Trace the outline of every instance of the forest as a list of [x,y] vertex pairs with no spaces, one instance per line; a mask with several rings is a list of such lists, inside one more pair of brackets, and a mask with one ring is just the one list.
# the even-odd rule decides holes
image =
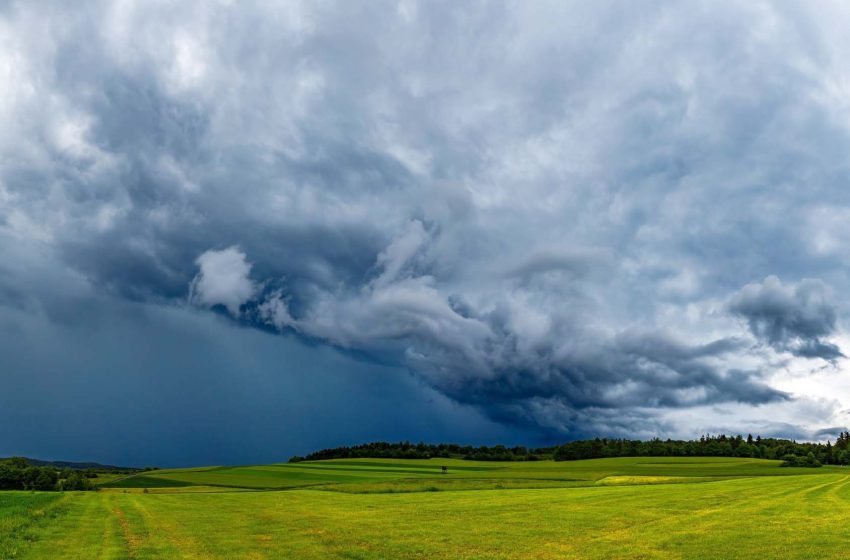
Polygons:
[[786,466],[799,466],[816,467],[824,464],[839,465],[850,465],[850,432],[844,431],[839,434],[835,442],[815,443],[748,435],[703,435],[697,440],[676,440],[668,439],[634,440],[601,438],[578,440],[551,447],[530,448],[523,446],[472,446],[453,444],[434,444],[403,442],[394,443],[378,442],[320,450],[304,456],[291,457],[290,462],[351,458],[425,459],[435,457],[487,461],[532,461],[546,459],[562,461],[616,457],[662,456],[679,457],[745,457],[782,460]]
[[0,460],[0,490],[29,490],[52,491],[77,490],[92,490],[93,486],[90,479],[98,477],[97,472],[91,469],[83,470],[68,468],[60,468],[51,465],[39,466],[33,465],[28,459],[20,457],[13,457]]

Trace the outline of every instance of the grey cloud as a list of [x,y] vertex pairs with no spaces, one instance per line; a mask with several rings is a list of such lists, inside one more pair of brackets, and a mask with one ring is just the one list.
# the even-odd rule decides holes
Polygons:
[[749,284],[731,298],[729,305],[730,311],[746,320],[750,330],[756,338],[780,351],[788,351],[797,356],[812,358],[818,357],[831,361],[845,356],[837,345],[822,340],[836,332],[837,313],[831,291],[821,280],[805,279],[794,285],[783,285],[777,277],[769,276],[761,284]]
[[[843,291],[850,283],[840,264],[848,257],[846,158],[850,146],[842,84],[850,51],[841,4],[812,7],[765,3],[611,5],[597,2],[510,2],[238,3],[186,2],[167,7],[153,2],[8,2],[2,13],[0,128],[0,242],[2,249],[40,247],[50,258],[40,280],[70,268],[95,292],[153,305],[186,302],[227,306],[242,323],[333,346],[412,370],[432,389],[485,410],[493,417],[561,433],[649,433],[664,429],[662,411],[725,403],[786,403],[791,396],[771,386],[770,369],[742,343],[741,327],[711,307],[754,278],[775,274],[794,282],[812,275]],[[838,311],[817,303],[822,289],[803,280],[775,302],[763,286],[735,307],[762,342],[800,357],[837,358]],[[231,291],[206,298],[196,258],[236,246],[252,268]],[[52,299],[20,273],[0,282],[3,300]],[[74,318],[73,305],[47,302],[61,316]]]
[[833,427],[823,428],[815,431],[814,436],[819,439],[823,438],[825,436],[830,436],[835,437],[849,429],[845,426],[835,426]]
[[572,250],[556,249],[552,250],[540,249],[519,263],[513,270],[509,271],[508,275],[528,282],[541,275],[562,273],[575,277],[585,277],[593,273],[597,273],[612,269],[611,256],[605,250]]
[[352,440],[392,439],[457,440],[480,443],[537,441],[538,434],[497,425],[469,407],[460,407],[433,390],[428,390],[402,370],[347,357],[328,348],[314,348],[291,339],[239,327],[224,318],[187,307],[145,305],[95,296],[74,303],[74,311],[88,320],[57,323],[36,310],[12,310],[0,304],[0,353],[3,357],[2,379],[13,390],[0,392],[0,454],[101,461],[133,465],[177,466],[279,462],[321,447],[350,444]]
[[[722,365],[723,358],[745,348],[742,340],[727,338],[704,344],[689,344],[663,332],[624,332],[610,339],[601,333],[589,334],[570,318],[544,314],[528,302],[527,286],[519,292],[522,297],[513,304],[489,311],[467,303],[462,312],[452,305],[435,278],[422,273],[420,260],[431,240],[419,222],[412,222],[406,231],[377,256],[376,274],[369,282],[346,291],[330,293],[316,290],[300,313],[292,313],[282,291],[274,291],[258,307],[258,320],[345,348],[376,354],[394,355],[435,388],[459,402],[478,406],[499,420],[524,425],[530,423],[569,433],[581,431],[601,409],[631,410],[694,406],[731,401],[758,404],[784,400],[790,395],[765,385],[760,372],[744,371]],[[502,284],[499,293],[511,293],[510,284]],[[575,346],[575,336],[593,337]],[[529,316],[544,326],[529,324]]]

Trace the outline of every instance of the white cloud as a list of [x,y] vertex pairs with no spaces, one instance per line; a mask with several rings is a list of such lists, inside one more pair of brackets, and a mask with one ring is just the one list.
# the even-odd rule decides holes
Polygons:
[[257,288],[249,276],[252,268],[245,255],[238,247],[234,246],[219,251],[211,250],[205,252],[195,260],[200,270],[191,283],[189,300],[196,305],[211,307],[217,305],[223,305],[234,316],[238,316],[242,305],[250,300],[256,292]]

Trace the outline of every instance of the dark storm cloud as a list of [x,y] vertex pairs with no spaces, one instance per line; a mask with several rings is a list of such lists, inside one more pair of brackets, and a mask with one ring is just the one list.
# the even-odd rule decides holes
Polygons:
[[819,438],[823,438],[824,436],[828,436],[835,437],[848,430],[847,426],[835,426],[821,429],[816,431],[814,435]]
[[[841,264],[850,256],[847,102],[843,91],[850,54],[843,5],[667,3],[631,5],[579,2],[172,3],[167,2],[6,3],[0,17],[0,248],[22,262],[39,254],[37,272],[0,262],[13,272],[0,279],[0,297],[6,305],[44,312],[57,321],[85,321],[76,312],[89,297],[112,297],[158,307],[191,304],[216,309],[241,324],[279,332],[412,372],[429,388],[505,422],[559,434],[651,434],[696,428],[676,425],[665,414],[724,405],[783,406],[808,396],[775,387],[773,365],[744,342],[748,334],[719,308],[736,291],[731,308],[759,340],[777,351],[838,362],[838,311],[828,303],[826,285],[841,291],[850,285]],[[790,422],[842,423],[824,406],[815,420],[789,409]],[[774,273],[787,283],[777,288],[741,286]]]
[[14,312],[0,306],[0,347],[4,385],[13,389],[0,393],[0,456],[22,455],[69,460],[91,460],[141,466],[177,466],[277,462],[318,448],[379,439],[404,440],[412,436],[433,441],[461,440],[481,443],[535,441],[537,434],[498,426],[469,408],[461,408],[395,368],[354,360],[327,349],[310,348],[290,339],[233,326],[217,317],[184,308],[145,308],[140,305],[95,298],[75,307],[77,312],[88,316],[85,322],[58,324],[37,313]]
[[[420,222],[411,222],[407,232],[379,254],[372,279],[347,291],[312,290],[310,302],[300,302],[298,313],[290,310],[297,297],[279,289],[267,293],[264,299],[243,298],[245,313],[233,313],[246,319],[374,355],[393,356],[397,363],[405,364],[442,393],[461,403],[475,405],[500,421],[526,426],[534,425],[557,432],[579,433],[603,410],[628,410],[690,407],[736,401],[756,405],[789,399],[789,395],[765,384],[761,371],[746,371],[726,366],[724,360],[745,348],[745,342],[728,337],[703,344],[692,344],[660,331],[625,331],[613,337],[575,323],[575,317],[547,314],[511,304],[510,298],[520,295],[524,300],[542,289],[521,279],[500,285],[499,293],[511,294],[509,301],[487,310],[470,303],[458,305],[442,294],[422,260],[433,240]],[[654,421],[645,417],[642,422],[632,422],[628,433],[636,433]],[[234,250],[206,252],[205,257],[218,258]]]
[[822,281],[805,279],[796,285],[783,285],[778,278],[770,276],[763,283],[747,285],[729,301],[730,311],[746,320],[751,331],[758,339],[780,351],[788,351],[797,356],[830,360],[845,357],[837,345],[822,340],[836,333],[837,312],[831,291]]

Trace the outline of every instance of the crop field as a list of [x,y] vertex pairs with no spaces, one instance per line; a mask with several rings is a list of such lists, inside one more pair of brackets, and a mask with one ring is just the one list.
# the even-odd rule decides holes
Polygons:
[[107,483],[97,492],[38,493],[0,492],[0,558],[102,559],[417,558],[425,559],[590,558],[670,559],[677,558],[850,558],[850,469],[839,467],[812,469],[779,468],[777,461],[723,458],[652,458],[642,457],[563,462],[490,463],[453,460],[341,460],[272,465],[152,471]]

